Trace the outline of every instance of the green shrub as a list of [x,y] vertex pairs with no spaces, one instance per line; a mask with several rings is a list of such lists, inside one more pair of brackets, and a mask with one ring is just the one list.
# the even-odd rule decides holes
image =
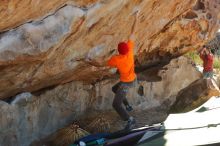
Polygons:
[[[198,65],[202,65],[203,63],[201,59],[197,53],[195,52],[189,52],[184,56],[186,56],[190,58]],[[220,58],[219,58],[215,56],[214,59],[213,68],[220,70]]]
[[193,51],[194,52],[189,52],[186,54],[185,55],[185,56],[190,58],[197,64],[202,65],[202,61],[197,53]]
[[217,57],[214,58],[213,68],[220,70],[220,59]]

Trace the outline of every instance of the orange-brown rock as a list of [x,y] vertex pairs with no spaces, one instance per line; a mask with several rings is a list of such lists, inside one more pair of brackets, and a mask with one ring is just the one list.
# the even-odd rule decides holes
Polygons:
[[200,79],[195,81],[194,82],[184,89],[180,91],[176,98],[176,100],[172,107],[171,106],[170,112],[175,113],[189,112],[190,111],[199,107],[200,106],[212,97],[215,96],[220,96],[220,91],[218,87],[214,81],[211,82],[211,85],[207,79]]
[[[100,132],[107,132],[110,130],[111,132],[122,129],[125,125],[124,121],[122,121],[117,113],[113,110],[112,105],[114,94],[111,89],[113,85],[117,83],[119,79],[109,79],[107,78],[94,84],[88,84],[78,81],[68,83],[54,87],[48,88],[31,94],[27,92],[17,95],[15,98],[8,102],[0,101],[0,144],[8,146],[14,146],[15,144],[25,146],[29,146],[31,142],[39,140],[46,137],[57,130],[78,120],[81,127],[91,133]],[[201,73],[196,70],[189,60],[182,56],[172,60],[168,64],[156,66],[138,74],[139,80],[135,87],[130,89],[127,97],[134,110],[129,113],[137,119],[138,127],[148,124],[158,123],[162,121],[166,118],[168,109],[171,106],[180,90],[184,89],[193,82],[201,77]],[[57,141],[57,136],[55,136],[55,141]],[[35,145],[39,146],[40,144]]]
[[110,1],[86,0],[53,0],[55,1],[43,0],[32,1],[30,0],[20,0],[8,1],[4,0],[0,2],[1,17],[0,28],[1,33],[0,36],[0,99],[9,97],[21,92],[27,91],[32,92],[50,86],[76,80],[80,81],[95,82],[110,74],[104,69],[90,65],[87,61],[88,57],[92,59],[101,58],[105,60],[110,57],[118,42],[127,39],[130,34],[134,19],[133,11],[140,10],[137,22],[137,28],[135,32],[136,40],[136,62],[140,64],[145,64],[166,58],[180,55],[193,48],[196,48],[207,40],[212,37],[218,26],[219,8],[218,0],[166,0],[162,1],[156,0],[149,1],[131,0],[114,0]]
[[65,5],[70,4],[75,5],[81,7],[88,6],[95,3],[98,0],[52,0],[54,1],[46,0],[39,0],[35,1],[29,0],[16,0],[10,1],[6,0],[2,0],[0,3],[0,9],[1,11],[0,16],[1,20],[0,25],[0,32],[12,29],[21,25],[28,22],[33,21],[36,19],[42,19],[47,16],[49,15],[58,9],[65,6]]

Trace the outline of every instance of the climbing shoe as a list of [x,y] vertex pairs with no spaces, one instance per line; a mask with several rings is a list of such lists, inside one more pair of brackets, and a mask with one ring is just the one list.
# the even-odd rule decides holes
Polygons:
[[129,118],[125,127],[125,130],[131,130],[135,127],[136,123],[136,121],[133,117],[129,117]]

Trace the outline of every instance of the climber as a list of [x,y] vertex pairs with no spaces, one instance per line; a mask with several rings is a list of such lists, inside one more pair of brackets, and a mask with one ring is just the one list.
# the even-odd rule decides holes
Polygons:
[[[129,37],[127,42],[120,42],[118,45],[118,50],[119,54],[113,56],[106,62],[100,59],[101,60],[96,59],[96,60],[87,59],[87,63],[89,63],[94,66],[98,67],[102,67],[107,66],[112,68],[116,68],[119,72],[120,76],[120,82],[113,86],[112,90],[115,94],[115,95],[112,106],[124,121],[128,121],[125,127],[125,130],[130,130],[135,127],[136,121],[133,117],[129,115],[127,111],[131,111],[132,109],[127,100],[126,96],[128,92],[128,89],[134,86],[136,82],[136,75],[134,69],[134,51],[133,53],[134,45],[134,41],[133,43],[132,39],[134,36],[134,32],[136,24],[137,14],[138,16],[138,11],[136,11],[135,13],[134,11],[135,17],[134,22],[132,25],[131,31],[131,35]],[[121,105],[124,104],[125,108]]]
[[[134,86],[136,82],[136,76],[134,68],[134,50],[133,52],[134,46],[134,42],[131,40],[133,36],[134,38],[134,33],[138,12],[136,12],[135,19],[133,25],[132,24],[131,34],[127,42],[122,42],[118,44],[118,49],[119,55],[112,56],[109,60],[108,62],[108,66],[117,68],[120,74],[120,82],[113,86],[112,90],[115,94],[115,96],[113,102],[113,107],[123,120],[127,121],[125,128],[127,131],[135,127],[136,121],[133,117],[129,115],[127,111],[131,111],[132,109],[127,100],[126,96],[128,92],[128,89]],[[126,110],[122,107],[122,103],[126,106]]]
[[[126,97],[125,99],[124,97],[123,102],[123,103],[127,111],[129,111],[129,112],[133,110],[132,106],[130,105]],[[116,94],[118,89],[119,89],[120,85],[120,82],[119,82],[112,87],[112,92],[113,90],[114,94]]]
[[126,124],[126,129],[131,129],[134,127],[135,123],[135,119],[128,114],[126,110],[122,107],[122,103],[124,103],[127,108],[127,109],[131,109],[131,105],[130,107],[126,98],[127,93],[129,88],[133,86],[136,80],[136,75],[134,69],[134,58],[133,51],[134,45],[132,41],[130,39],[127,43],[123,42],[119,43],[118,48],[119,55],[116,55],[110,58],[109,62],[108,60],[108,65],[112,67],[116,67],[118,70],[120,74],[120,82],[113,86],[113,90],[115,93],[115,97],[112,104],[114,108],[121,117],[124,120],[128,121],[127,126]]
[[210,49],[205,46],[203,46],[199,51],[200,58],[202,59],[203,63],[203,78],[207,79],[209,78],[213,78],[213,55],[210,50]]

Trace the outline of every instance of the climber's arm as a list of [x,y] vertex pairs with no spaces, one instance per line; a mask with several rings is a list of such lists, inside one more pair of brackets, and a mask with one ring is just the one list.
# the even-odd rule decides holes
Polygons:
[[135,38],[134,37],[134,33],[136,30],[137,25],[136,22],[137,24],[137,19],[139,12],[138,8],[137,11],[136,9],[133,15],[135,16],[134,21],[131,28],[131,32],[129,36],[128,40],[134,40]]

